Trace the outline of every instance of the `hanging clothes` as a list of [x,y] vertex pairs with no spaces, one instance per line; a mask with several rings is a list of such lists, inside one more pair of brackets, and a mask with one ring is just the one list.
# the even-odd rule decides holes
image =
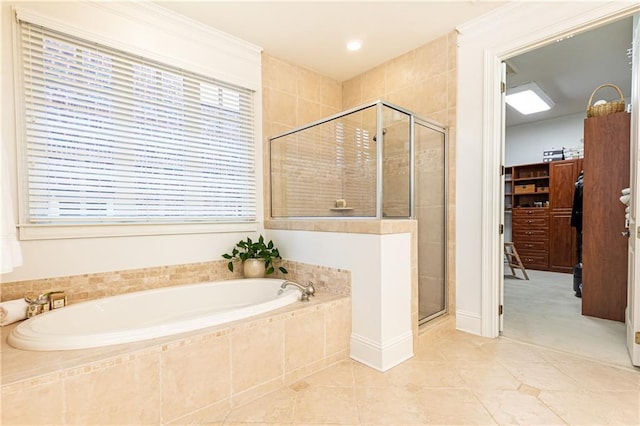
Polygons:
[[573,269],[573,288],[576,297],[582,297],[582,241],[583,207],[583,171],[580,171],[579,175],[575,183],[575,187],[570,225],[576,228],[576,246],[577,262]]
[[580,171],[579,175],[575,183],[575,187],[572,210],[570,225],[575,228],[578,233],[582,233],[582,226],[583,204],[583,171]]

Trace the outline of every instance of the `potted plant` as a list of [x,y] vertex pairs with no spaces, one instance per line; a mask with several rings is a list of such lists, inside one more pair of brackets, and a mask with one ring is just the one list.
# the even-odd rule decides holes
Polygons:
[[[230,253],[223,254],[222,257],[229,260],[227,267],[232,273],[234,270],[234,261],[240,260],[243,264],[244,272],[244,276],[248,278],[264,277],[275,272],[275,268],[274,261],[281,260],[280,252],[274,245],[273,241],[269,240],[266,244],[262,235],[260,235],[258,241],[253,241],[248,237],[238,242]],[[289,272],[284,267],[280,266],[278,270],[285,274]]]

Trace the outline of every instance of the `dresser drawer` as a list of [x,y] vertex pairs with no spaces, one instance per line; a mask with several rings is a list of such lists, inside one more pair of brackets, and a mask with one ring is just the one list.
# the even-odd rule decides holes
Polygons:
[[512,211],[513,217],[514,219],[522,217],[527,217],[534,216],[539,217],[541,216],[548,217],[548,208],[525,208],[519,207],[521,208],[514,208]]
[[539,269],[544,270],[548,269],[548,253],[537,253],[533,254],[524,252],[526,253],[519,253],[520,258],[526,268],[531,269]]
[[542,240],[520,239],[516,239],[514,242],[517,250],[520,254],[520,252],[524,253],[532,251],[540,251],[544,252],[548,251],[548,240]]
[[540,228],[538,229],[534,228],[530,228],[522,229],[513,225],[513,230],[512,230],[514,242],[520,242],[534,240],[548,240],[548,229],[544,228]]
[[548,216],[528,216],[524,217],[513,217],[513,225],[519,227],[527,228],[532,227],[543,227],[548,228],[549,223]]

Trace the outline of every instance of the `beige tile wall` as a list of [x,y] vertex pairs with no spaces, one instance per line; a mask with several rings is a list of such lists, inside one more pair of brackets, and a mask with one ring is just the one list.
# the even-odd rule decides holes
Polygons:
[[[456,99],[457,34],[455,31],[378,66],[341,84],[341,90],[337,89],[335,82],[318,75],[310,77],[313,73],[264,54],[263,83],[265,87],[264,108],[264,125],[265,145],[268,137],[278,134],[322,117],[379,99],[383,99],[412,111],[422,118],[434,121],[449,128],[448,151],[447,228],[447,247],[446,260],[448,277],[447,306],[449,312],[455,312],[455,227]],[[305,121],[308,115],[301,113],[300,108],[307,105],[305,95],[321,92],[333,94],[331,105],[320,103],[320,115],[312,115],[313,119]],[[277,229],[318,229],[315,225],[302,221],[296,224],[291,221],[273,221],[265,226]],[[414,283],[413,317],[417,318],[417,284]],[[271,217],[268,204],[265,208],[265,219]],[[265,188],[265,201],[270,199],[269,188]],[[268,177],[268,159],[265,159],[265,176]],[[392,205],[400,207],[401,203],[397,200],[390,200]],[[297,77],[300,72],[309,78],[304,80]],[[344,232],[350,232],[345,224]],[[318,112],[317,104],[312,111]],[[322,115],[323,108],[328,113]],[[327,225],[333,229],[336,225]],[[351,232],[359,232],[355,228]],[[340,98],[342,103],[336,103]]]
[[448,175],[447,226],[448,308],[449,312],[455,312],[455,207],[456,99],[457,33],[454,31],[405,54],[380,65],[343,83],[342,88],[343,109],[347,109],[361,104],[379,99],[383,99],[412,111],[420,117],[437,122],[449,129],[448,152]]
[[242,278],[241,268],[235,268],[235,272],[231,273],[226,266],[227,260],[216,261],[154,267],[99,273],[12,282],[3,282],[1,286],[1,301],[22,298],[27,291],[32,291],[39,294],[51,291],[64,291],[70,304],[130,292],[170,286],[237,278]]
[[[264,171],[265,182],[269,182],[268,138],[279,135],[295,128],[338,113],[342,110],[342,90],[340,82],[334,80],[304,68],[263,53],[262,60],[263,106]],[[265,207],[265,217],[271,217],[270,203],[266,202]],[[270,186],[265,184],[265,200],[270,200]],[[282,197],[282,194],[273,194],[277,197]],[[285,205],[284,199],[280,204]]]
[[[151,343],[144,349],[130,349],[126,344],[119,355],[112,355],[98,361],[83,361],[83,351],[66,351],[40,354],[41,359],[50,359],[51,372],[20,380],[8,380],[3,377],[15,375],[4,370],[1,390],[2,408],[0,424],[197,424],[222,421],[230,409],[348,358],[351,323],[351,298],[323,293],[308,303],[291,305],[260,317],[204,331],[163,343]],[[3,341],[2,357],[17,358],[24,352],[7,346]]]
[[[0,301],[12,300],[22,298],[27,290],[39,294],[51,291],[64,291],[70,304],[120,294],[169,286],[242,278],[241,268],[235,268],[233,273],[228,270],[226,260],[145,268],[101,273],[2,283]],[[267,277],[288,279],[298,282],[306,283],[311,280],[319,289],[342,295],[350,294],[351,273],[348,271],[290,261],[284,259],[277,265],[284,266],[290,273],[285,275],[279,272]]]

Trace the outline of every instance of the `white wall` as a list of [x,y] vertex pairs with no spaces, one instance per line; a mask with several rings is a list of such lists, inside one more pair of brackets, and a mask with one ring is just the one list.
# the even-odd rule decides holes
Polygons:
[[[14,19],[13,6],[20,8],[25,16],[44,21],[50,28],[65,30],[79,36],[90,37],[94,40],[157,60],[256,90],[256,158],[262,157],[261,130],[262,115],[261,100],[261,49],[197,23],[176,16],[152,5],[129,2],[101,2],[76,1],[72,2],[0,2],[1,38],[1,132],[3,155],[8,155],[15,217],[18,213],[17,204],[16,117],[14,103],[14,85],[12,25]],[[12,272],[1,275],[0,280],[5,282],[174,264],[190,263],[222,259],[221,254],[230,250],[237,241],[262,230],[262,222],[248,226],[226,226],[222,232],[218,229],[190,234],[41,240],[21,241],[24,263]],[[262,160],[256,162],[258,187],[258,218],[262,219]]]
[[536,47],[561,35],[590,26],[597,25],[638,10],[638,2],[559,2],[550,7],[546,2],[511,2],[479,18],[458,27],[458,87],[457,92],[456,237],[456,325],[458,329],[491,337],[498,336],[498,306],[502,259],[502,240],[497,230],[502,222],[503,211],[499,209],[502,190],[498,171],[501,163],[500,130],[500,60]]
[[514,126],[506,127],[505,138],[505,166],[543,162],[543,152],[547,150],[567,148],[576,148],[583,147],[583,126],[586,113],[579,113],[541,121]]
[[287,259],[303,263],[316,264],[351,271],[352,287],[352,320],[351,357],[374,368],[384,371],[413,356],[413,346],[411,316],[411,237],[410,233],[383,235],[280,230],[267,230],[267,237],[277,242],[282,256]]

